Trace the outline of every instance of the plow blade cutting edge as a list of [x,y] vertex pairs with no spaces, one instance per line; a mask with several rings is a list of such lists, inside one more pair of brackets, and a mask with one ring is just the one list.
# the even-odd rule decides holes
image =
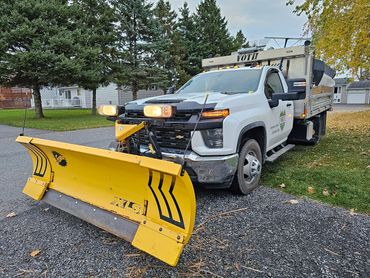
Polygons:
[[185,171],[181,176],[181,165],[175,163],[152,158],[71,144],[23,136],[19,136],[16,141],[22,144],[28,151],[32,158],[33,164],[33,174],[28,180],[23,190],[24,193],[36,200],[42,200],[50,204],[97,226],[128,241],[137,248],[146,252],[170,265],[175,266],[184,247],[191,236],[195,220],[196,204],[193,186],[189,177]]

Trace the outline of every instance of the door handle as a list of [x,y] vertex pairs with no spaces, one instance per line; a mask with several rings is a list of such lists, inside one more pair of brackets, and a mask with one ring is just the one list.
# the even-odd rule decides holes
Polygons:
[[285,106],[289,107],[293,104],[289,103]]

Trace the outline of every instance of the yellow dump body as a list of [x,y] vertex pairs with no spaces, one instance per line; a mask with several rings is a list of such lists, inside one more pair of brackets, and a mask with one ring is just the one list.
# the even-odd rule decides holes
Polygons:
[[175,266],[185,245],[189,240],[194,226],[196,207],[195,195],[192,183],[187,173],[181,173],[181,165],[167,161],[83,146],[23,136],[19,136],[16,141],[26,147],[33,160],[33,173],[26,183],[23,192],[36,200],[42,200],[68,212],[131,242],[133,246],[148,253],[169,264]]

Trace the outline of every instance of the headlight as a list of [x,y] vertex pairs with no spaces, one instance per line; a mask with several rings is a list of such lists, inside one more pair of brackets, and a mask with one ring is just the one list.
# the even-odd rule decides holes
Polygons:
[[222,148],[223,146],[223,132],[222,128],[216,128],[218,129],[214,129],[202,130],[201,132],[203,139],[207,147],[212,148]]
[[173,115],[173,111],[172,106],[168,105],[148,105],[144,107],[144,114],[146,117],[161,118],[169,118]]
[[100,105],[97,110],[99,115],[106,116],[118,116],[118,106],[114,105]]

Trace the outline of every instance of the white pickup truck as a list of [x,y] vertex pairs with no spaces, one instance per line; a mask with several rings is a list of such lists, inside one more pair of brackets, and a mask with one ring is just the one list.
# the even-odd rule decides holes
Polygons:
[[[162,159],[177,161],[182,158],[186,162],[185,167],[192,180],[209,188],[231,188],[235,193],[246,194],[258,186],[263,163],[267,161],[272,161],[293,147],[293,143],[315,144],[325,132],[326,118],[326,111],[332,108],[334,71],[319,60],[315,59],[313,50],[307,42],[302,46],[261,51],[255,48],[242,50],[228,56],[211,58],[203,60],[204,72],[194,77],[173,94],[133,101],[120,108],[118,117],[114,118],[122,123],[132,123],[151,120],[155,131],[156,143],[160,148]],[[141,155],[147,153],[149,142],[145,133],[141,132],[137,139],[139,143]],[[170,114],[154,116],[145,110],[149,106],[159,107],[160,111],[170,111]]]

